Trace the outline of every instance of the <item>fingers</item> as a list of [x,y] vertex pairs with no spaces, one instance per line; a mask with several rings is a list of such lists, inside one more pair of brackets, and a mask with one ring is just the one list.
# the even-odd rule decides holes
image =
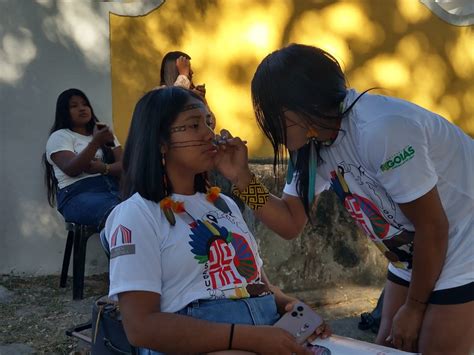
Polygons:
[[238,137],[232,138],[228,138],[225,136],[221,136],[223,135],[216,134],[214,139],[214,143],[218,145],[219,145],[219,147],[225,150],[225,146],[227,145],[233,147],[237,147],[240,145],[246,145],[248,141],[242,140]]
[[401,336],[398,336],[392,333],[387,337],[386,341],[392,344],[395,348],[400,349],[402,349],[403,344],[403,340]]
[[297,344],[296,343],[292,350],[291,348],[292,354],[295,354],[308,355],[312,354],[311,349],[310,351],[308,347]]
[[292,310],[294,306],[294,305],[299,301],[296,300],[292,301],[286,304],[285,307],[285,311],[288,312]]
[[330,336],[332,333],[331,329],[327,323],[324,323],[316,329],[315,333],[317,337],[322,337],[320,338],[324,339]]
[[310,343],[319,338],[325,339],[332,335],[332,331],[328,324],[326,323],[324,323],[318,327],[310,337],[308,337],[307,341]]
[[223,137],[225,139],[233,138],[232,134],[227,130],[226,129],[222,129],[220,132],[221,137]]
[[245,146],[247,143],[247,141],[243,141],[241,138],[237,137],[233,138],[230,138],[226,140],[226,144],[229,146],[234,147]]

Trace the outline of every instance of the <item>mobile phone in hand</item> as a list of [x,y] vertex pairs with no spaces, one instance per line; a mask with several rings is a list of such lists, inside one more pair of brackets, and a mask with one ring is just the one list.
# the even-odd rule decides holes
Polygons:
[[273,326],[279,327],[287,331],[295,337],[297,342],[301,344],[321,325],[323,324],[323,319],[307,305],[301,302],[297,302],[294,306],[292,310],[284,314]]
[[[99,130],[104,128],[108,126],[104,123],[98,122],[96,122],[97,129],[99,129]],[[112,148],[113,147],[115,147],[115,145],[114,141],[109,141],[111,142],[106,142],[105,145]]]

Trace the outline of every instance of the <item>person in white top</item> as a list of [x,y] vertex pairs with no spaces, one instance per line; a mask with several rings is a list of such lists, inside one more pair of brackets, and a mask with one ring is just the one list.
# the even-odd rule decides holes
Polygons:
[[[127,337],[131,344],[139,348],[140,354],[173,353],[200,353],[230,349],[264,353],[286,353],[305,354],[309,351],[297,343],[290,334],[279,328],[270,326],[279,318],[279,314],[291,308],[295,300],[270,284],[263,271],[256,241],[247,226],[237,206],[232,199],[219,193],[219,189],[208,185],[205,173],[212,169],[221,153],[214,142],[215,136],[210,125],[212,117],[201,97],[190,91],[179,87],[169,87],[151,91],[143,96],[135,107],[123,159],[123,195],[126,199],[115,208],[107,219],[105,237],[110,253],[110,297],[118,300]],[[315,333],[328,335],[329,331],[324,325]]]
[[[192,91],[202,97],[207,106],[209,107],[206,98],[206,89],[205,84],[195,85],[193,82],[193,77],[194,73],[191,67],[191,57],[186,53],[179,51],[173,51],[167,53],[162,60],[160,72],[160,86],[156,87],[155,89],[171,86],[178,86]],[[216,120],[214,115],[211,110],[212,120],[211,127],[215,129]]]
[[195,86],[192,80],[194,73],[191,67],[191,57],[186,53],[179,51],[174,51],[166,53],[162,60],[160,72],[160,86],[178,86],[192,90],[199,95],[205,100],[206,89],[204,84],[198,85]]
[[[270,195],[256,214],[259,219],[285,239],[296,239],[307,222],[310,208],[322,190],[332,188],[358,225],[390,261],[385,292],[381,324],[376,342],[408,351],[419,351],[425,354],[468,354],[474,343],[474,141],[457,127],[438,115],[406,101],[390,97],[357,92],[346,88],[346,79],[336,59],[320,48],[294,44],[269,54],[258,67],[252,81],[252,98],[258,124],[273,146],[276,164],[281,166],[288,151],[290,160],[287,182],[281,198]],[[237,186],[237,192],[246,190],[250,181],[255,195],[252,200],[258,200],[265,189],[252,175],[248,167],[246,146],[237,139],[232,154],[234,163],[221,172]]]
[[119,143],[108,126],[99,122],[86,95],[78,89],[68,89],[61,93],[57,99],[55,121],[51,129],[44,156],[45,176],[49,203],[53,208],[57,200],[57,209],[64,217],[67,222],[96,226],[101,230],[107,215],[120,200],[117,180],[121,173],[121,162],[122,150]]

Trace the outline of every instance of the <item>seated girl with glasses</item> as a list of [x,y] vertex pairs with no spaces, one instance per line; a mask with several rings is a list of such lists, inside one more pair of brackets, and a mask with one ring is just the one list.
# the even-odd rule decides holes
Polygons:
[[[110,249],[110,296],[118,299],[126,334],[132,345],[140,348],[140,354],[173,353],[205,353],[231,349],[260,353],[285,353],[306,354],[309,350],[296,342],[292,335],[281,329],[272,326],[286,310],[290,310],[296,300],[270,284],[264,273],[256,242],[233,199],[219,193],[219,189],[208,185],[205,173],[214,168],[221,154],[215,143],[215,135],[210,126],[212,117],[201,97],[190,91],[179,87],[169,87],[148,92],[136,105],[123,158],[123,192],[125,200],[114,209],[107,220],[105,232]],[[328,336],[329,330],[323,325],[314,333]]]

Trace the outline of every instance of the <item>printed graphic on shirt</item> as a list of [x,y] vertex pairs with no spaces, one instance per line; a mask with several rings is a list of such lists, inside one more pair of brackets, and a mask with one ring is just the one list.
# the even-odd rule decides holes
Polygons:
[[204,264],[204,269],[203,276],[205,284],[212,297],[219,298],[244,298],[250,296],[247,285],[258,280],[259,274],[255,257],[248,243],[244,237],[212,222],[206,221],[198,220],[190,224],[191,231],[190,238],[191,252],[196,256],[194,257],[200,264]]
[[404,164],[414,157],[415,153],[415,152],[414,148],[410,145],[409,145],[404,148],[395,154],[390,157],[387,161],[382,164],[381,163],[380,169],[384,172],[389,170],[394,169]]
[[330,350],[326,347],[319,345],[314,344],[311,344],[307,345],[308,350],[314,355],[330,355],[332,354]]
[[132,242],[132,234],[131,230],[120,224],[115,230],[111,237],[110,252],[110,257],[111,259],[119,256],[135,254],[135,246]]
[[[391,261],[393,265],[399,268],[408,269],[412,269],[412,259],[414,234],[406,231],[402,229],[400,224],[396,222],[395,218],[397,213],[394,202],[374,180],[367,176],[361,166],[357,166],[343,162],[339,164],[338,171],[331,171],[331,186],[340,199],[346,209],[362,230],[376,245],[381,252]],[[368,188],[378,201],[378,205],[366,197],[351,192],[349,185],[345,177],[350,181],[362,187]],[[378,206],[381,206],[384,213],[381,213]],[[387,222],[388,218],[392,223]]]

